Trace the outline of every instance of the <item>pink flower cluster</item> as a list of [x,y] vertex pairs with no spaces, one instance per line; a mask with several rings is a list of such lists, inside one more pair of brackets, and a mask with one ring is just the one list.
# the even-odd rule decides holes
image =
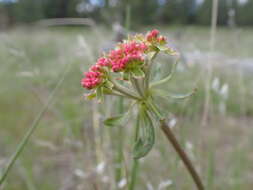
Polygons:
[[166,38],[166,37],[159,35],[159,31],[155,29],[147,33],[146,38],[147,41],[151,43],[154,43],[165,44],[167,39]]
[[102,57],[98,59],[96,64],[90,67],[89,72],[84,73],[85,77],[81,80],[81,84],[84,88],[88,89],[92,89],[97,87],[99,85],[104,81],[103,67],[105,67],[109,66],[108,58]]
[[144,62],[144,55],[149,51],[151,46],[151,52],[153,46],[155,42],[161,44],[166,43],[166,38],[159,35],[159,31],[155,29],[147,33],[145,37],[143,35],[143,40],[139,41],[134,39],[119,44],[116,49],[112,50],[106,55],[98,59],[95,65],[91,66],[88,72],[84,74],[85,76],[81,81],[82,86],[87,89],[93,89],[103,83],[106,79],[106,72],[110,71],[115,72],[129,71],[134,68],[143,64]]
[[84,88],[91,89],[92,89],[98,86],[103,81],[103,77],[101,72],[98,72],[90,71],[85,73],[85,77],[81,80],[81,84]]
[[124,70],[127,68],[131,67],[133,63],[133,65],[144,62],[144,53],[147,48],[148,48],[146,44],[142,42],[139,43],[134,41],[130,41],[132,42],[123,43],[119,44],[119,48],[111,51],[108,56],[111,66],[113,72],[119,72]]

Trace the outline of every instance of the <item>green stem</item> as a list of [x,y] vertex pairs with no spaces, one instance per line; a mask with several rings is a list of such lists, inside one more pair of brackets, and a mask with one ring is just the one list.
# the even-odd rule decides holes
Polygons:
[[144,93],[143,90],[140,85],[138,79],[135,78],[131,76],[130,79],[130,80],[132,84],[136,90],[138,92],[139,96],[144,97]]
[[178,154],[194,181],[198,189],[199,190],[204,190],[204,187],[200,178],[193,165],[181,146],[177,140],[175,136],[168,125],[167,124],[162,116],[156,107],[152,102],[148,102],[148,105],[151,111],[159,118],[160,122],[160,127],[163,132],[172,145],[175,150]]
[[[131,173],[131,178],[129,188],[129,190],[134,190],[136,183],[137,175],[139,167],[139,163],[138,159],[133,159],[133,163]],[[135,142],[137,141],[138,137],[139,129],[140,125],[140,121],[139,116],[138,114],[136,123],[135,138]]]
[[136,180],[139,167],[139,160],[137,159],[133,159],[133,164],[132,168],[131,179],[129,187],[129,190],[134,190],[136,184]]
[[113,89],[119,92],[128,97],[136,100],[140,100],[140,97],[137,97],[139,96],[134,93],[134,92],[127,88],[122,85],[121,85],[113,80],[114,79],[109,78],[110,82],[114,83],[113,84]]

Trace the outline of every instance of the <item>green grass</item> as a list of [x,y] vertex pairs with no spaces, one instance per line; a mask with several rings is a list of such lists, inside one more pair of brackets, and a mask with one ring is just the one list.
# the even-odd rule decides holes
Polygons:
[[[1,169],[13,152],[35,117],[45,103],[50,93],[54,87],[66,64],[71,63],[72,67],[66,78],[55,99],[42,119],[37,129],[9,175],[4,188],[8,190],[53,190],[63,188],[75,189],[79,186],[88,190],[93,188],[95,183],[101,189],[112,189],[114,184],[114,174],[113,153],[120,139],[112,135],[116,133],[115,129],[104,128],[101,121],[113,111],[116,99],[108,98],[107,103],[110,107],[99,106],[100,128],[95,130],[95,138],[92,130],[94,109],[91,102],[84,101],[83,96],[84,91],[79,86],[82,73],[100,53],[101,49],[114,36],[110,31],[99,26],[96,33],[91,28],[61,28],[33,30],[18,29],[0,34],[0,164]],[[200,126],[205,94],[205,76],[202,68],[198,64],[178,70],[174,78],[167,84],[162,87],[170,92],[189,92],[193,87],[198,86],[198,92],[188,100],[180,101],[159,99],[160,106],[166,108],[167,116],[175,116],[178,122],[174,131],[182,144],[189,142],[193,145],[192,153],[194,157],[193,163],[200,169],[202,178],[209,189],[225,190],[230,189],[251,190],[253,185],[252,166],[253,113],[253,79],[252,74],[247,71],[240,73],[238,69],[222,65],[230,58],[244,59],[252,57],[251,53],[253,41],[252,29],[231,30],[223,28],[217,31],[216,52],[222,55],[215,59],[214,76],[219,78],[222,84],[229,84],[229,96],[225,103],[227,109],[226,113],[220,113],[219,105],[222,100],[216,92],[211,91],[211,111],[208,125],[204,128]],[[172,148],[168,146],[165,137],[157,130],[157,140],[155,147],[149,155],[140,162],[140,168],[137,185],[138,190],[147,189],[146,184],[151,183],[156,189],[162,181],[170,179],[174,182],[168,189],[174,190],[178,189],[182,190],[193,189],[194,185]],[[161,27],[162,31],[168,35],[183,53],[198,50],[204,56],[208,50],[208,43],[209,33],[208,28],[184,27]],[[130,122],[125,128],[124,158],[127,171],[123,176],[129,176],[131,165],[131,154],[134,122]],[[95,144],[100,156],[96,162],[106,161],[105,171],[94,178],[93,172],[96,165],[93,159],[94,154],[94,140],[100,144]],[[83,36],[86,41],[88,50],[79,44],[78,39],[79,34]],[[81,177],[75,174],[77,170],[81,170],[86,174]],[[167,61],[167,57],[162,57],[160,61],[162,66]],[[169,69],[169,63],[168,68],[162,69],[164,76]],[[199,61],[204,65],[207,61],[203,58]],[[105,177],[109,178],[108,182],[104,182]],[[184,68],[181,62],[178,68]]]

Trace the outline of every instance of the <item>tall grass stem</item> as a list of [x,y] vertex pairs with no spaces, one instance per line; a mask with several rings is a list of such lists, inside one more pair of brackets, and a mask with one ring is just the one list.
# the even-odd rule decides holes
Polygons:
[[206,86],[205,93],[205,98],[203,114],[202,119],[202,126],[205,126],[207,123],[207,121],[210,109],[211,97],[210,91],[211,83],[213,72],[213,67],[211,61],[211,54],[213,53],[215,45],[216,37],[217,24],[218,12],[218,0],[213,0],[212,7],[211,27],[209,46],[209,52],[207,60],[207,66],[206,64],[207,69],[206,76],[205,74],[206,79],[206,83],[205,88]]
[[35,131],[38,126],[39,123],[44,114],[45,113],[52,102],[55,96],[55,95],[59,88],[62,84],[67,74],[70,69],[70,65],[72,64],[68,64],[65,68],[62,74],[56,85],[49,96],[49,97],[46,103],[42,108],[40,112],[39,112],[37,116],[32,123],[30,127],[22,139],[13,155],[11,157],[6,167],[3,172],[2,176],[0,178],[0,188],[1,186],[5,180],[9,172],[15,163],[15,162],[20,155],[27,144],[34,131]]

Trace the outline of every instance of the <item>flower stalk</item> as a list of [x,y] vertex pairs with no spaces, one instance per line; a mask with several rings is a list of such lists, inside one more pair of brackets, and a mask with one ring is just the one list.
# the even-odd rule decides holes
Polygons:
[[199,190],[204,190],[204,187],[200,178],[193,165],[187,155],[184,151],[181,146],[178,142],[176,138],[170,128],[164,120],[160,120],[160,127],[163,132],[172,145],[175,150],[176,151],[183,162],[185,166],[189,172],[195,183],[198,189]]

